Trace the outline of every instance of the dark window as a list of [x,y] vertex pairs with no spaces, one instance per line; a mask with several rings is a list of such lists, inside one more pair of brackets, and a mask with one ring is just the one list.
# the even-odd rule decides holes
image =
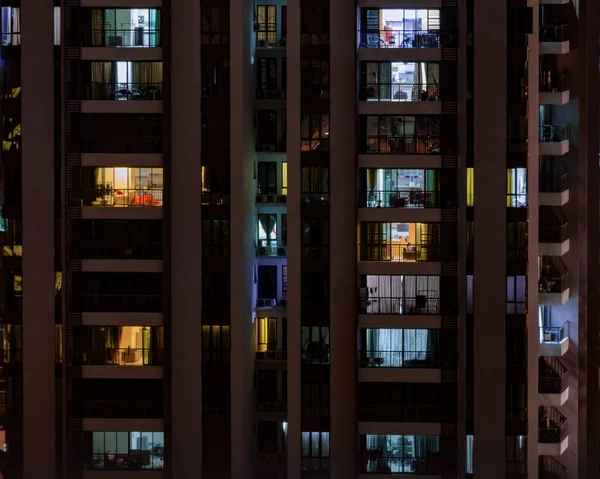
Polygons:
[[366,153],[385,154],[440,154],[440,116],[360,116],[362,150]]
[[314,310],[321,311],[329,311],[329,295],[330,291],[329,284],[329,275],[306,273],[301,274],[301,287],[302,309],[308,311]]
[[278,145],[278,123],[277,119],[278,117],[277,110],[257,110],[257,151],[265,151],[270,152],[277,151]]
[[271,299],[277,298],[277,266],[272,266],[258,265],[258,298]]
[[224,220],[214,219],[212,220],[203,220],[202,225],[202,245],[203,257],[209,258],[220,257],[229,257],[230,245],[230,220]]
[[281,35],[282,39],[286,39],[287,37],[287,7],[288,6],[284,5],[281,8]]
[[301,441],[302,463],[302,470],[329,470],[329,457],[330,453],[329,442],[329,432],[302,432]]
[[301,7],[301,39],[302,45],[327,45],[329,42],[329,29],[330,23],[329,19],[330,15],[329,8],[317,8],[310,6],[312,7]]
[[230,327],[226,325],[202,325],[202,352],[203,362],[215,363],[226,362],[230,361]]
[[202,296],[203,310],[206,312],[222,312],[229,311],[230,307],[230,277],[228,272],[221,271],[212,271],[204,273],[202,279]]
[[288,275],[287,266],[282,266],[282,293],[285,297],[286,296],[288,291]]
[[302,224],[302,257],[314,258],[329,257],[329,221],[315,220],[305,220]]
[[287,214],[282,214],[281,217],[281,245],[283,246],[287,246]]
[[230,201],[230,174],[228,166],[222,167],[216,167],[202,166],[201,175],[202,173],[202,205],[227,205]]
[[330,415],[330,388],[328,383],[302,383],[302,414],[303,418],[328,418]]
[[201,7],[201,43],[204,45],[229,45],[229,11],[227,7]]
[[278,421],[259,421],[257,427],[257,452],[260,454],[278,454]]
[[[201,72],[202,76],[202,94],[203,98],[229,98],[230,82],[230,62],[217,59],[203,56]],[[220,112],[221,114],[226,112]]]
[[257,81],[259,90],[266,90],[273,91],[278,90],[277,59],[278,58],[270,57],[263,57],[258,59],[257,65],[258,77]]
[[329,167],[311,166],[313,167],[302,167],[301,172],[301,189],[302,201],[306,203],[316,203],[329,204]]
[[329,60],[303,60],[301,63],[301,90],[302,98],[310,99],[329,98]]
[[269,403],[276,403],[278,398],[277,389],[277,370],[271,369],[261,369],[257,371],[257,401],[260,409],[265,409]]
[[278,193],[277,182],[277,162],[258,162],[258,187],[257,194],[262,195],[275,195]]

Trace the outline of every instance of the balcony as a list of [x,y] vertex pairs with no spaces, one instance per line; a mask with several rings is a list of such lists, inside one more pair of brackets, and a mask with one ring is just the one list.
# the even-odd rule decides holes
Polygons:
[[560,75],[558,75],[550,71],[545,73],[539,84],[539,103],[542,105],[564,105],[570,101],[570,75],[567,73]]
[[539,457],[539,479],[567,479],[567,468],[562,464],[551,456],[546,456],[544,455]]
[[539,154],[542,156],[562,156],[569,152],[570,146],[567,129],[566,125],[555,126],[549,125],[544,125],[539,127]]
[[158,295],[108,294],[85,294],[83,297],[82,312],[129,313],[151,313],[162,312],[163,307],[162,296]]
[[366,135],[361,143],[361,154],[394,155],[440,155],[440,137],[431,135],[394,136],[386,135]]
[[388,404],[362,404],[359,406],[358,419],[361,422],[398,422],[403,423],[407,422],[418,423],[431,423],[442,422],[442,407],[438,405],[403,405],[396,404],[392,405]]
[[[403,449],[399,449],[393,457],[381,456],[378,450],[365,450],[363,456],[362,463],[361,474],[374,474],[381,478],[383,475],[398,474],[425,475],[428,477],[437,477],[442,473],[440,457],[436,457],[439,453],[430,455],[426,457],[415,457],[412,455],[403,456]],[[394,451],[388,451],[388,454],[394,454]]]
[[117,60],[129,61],[162,60],[161,30],[151,30],[139,27],[131,29],[117,29],[87,30],[71,29],[67,43],[68,47],[81,47],[81,60],[94,60],[98,61]]
[[569,372],[559,359],[555,357],[539,357],[539,364],[538,391],[540,402],[543,406],[551,406],[558,407],[564,405],[568,399],[569,395]]
[[539,212],[539,255],[561,257],[568,252],[570,245],[568,229],[568,221],[561,208],[556,206],[541,206]]
[[69,151],[74,153],[109,154],[157,154],[162,153],[162,138],[159,136],[137,136],[133,135],[127,136],[116,136],[112,135],[100,136],[85,136],[82,142],[71,141]]
[[145,366],[162,366],[164,363],[164,353],[163,349],[138,348],[87,348],[75,349],[72,354],[71,363],[74,365],[93,365],[130,366],[138,367]]
[[402,190],[398,189],[390,190],[377,190],[361,191],[359,194],[359,208],[439,208],[439,191],[425,191],[412,188],[409,190]]
[[159,401],[85,401],[82,416],[85,418],[161,418],[164,416],[163,404]]
[[91,260],[162,260],[163,256],[163,247],[161,242],[145,242],[137,244],[133,244],[127,240],[122,243],[115,241],[86,241],[82,243],[72,243],[70,250],[72,259]]
[[414,83],[394,83],[364,82],[359,87],[359,114],[364,115],[425,114],[441,114],[440,92],[438,84]]
[[[144,471],[144,477],[148,477],[154,479],[164,475],[156,476],[150,471],[162,471],[164,468],[164,446],[156,446],[149,450],[131,450],[126,454],[115,453],[111,451],[103,453],[94,453],[86,458],[86,471],[106,470],[111,472],[109,477],[113,477],[114,471],[119,470],[126,470],[129,478],[130,471]],[[92,477],[100,477],[95,475]]]
[[569,200],[569,180],[568,173],[564,172],[558,176],[550,176],[548,172],[544,171],[542,164],[542,169],[540,172],[539,195],[539,202],[540,206],[564,206]]
[[554,25],[544,25],[540,27],[540,54],[567,54],[570,50],[568,25],[564,24],[563,25],[558,24]]
[[81,100],[81,113],[124,113],[154,114],[162,113],[162,83],[125,83],[103,82],[70,83],[69,96],[70,100]]
[[570,295],[569,283],[570,279],[569,273],[559,257],[555,257],[541,256],[539,287],[539,304],[549,306],[559,306],[566,303],[569,299]]
[[538,409],[539,420],[538,437],[539,442],[538,447],[539,455],[559,456],[565,452],[568,447],[567,419],[555,407],[547,406],[540,406]]
[[367,289],[361,287],[361,298],[359,301],[359,314],[370,315],[440,315],[440,301],[439,297],[428,297],[424,295],[415,297],[396,297],[378,296],[376,292],[372,294],[365,292],[363,297],[362,289]]
[[162,219],[163,193],[163,188],[155,188],[143,189],[86,188],[69,190],[69,206],[81,207],[81,217],[85,219]]
[[440,363],[439,356],[437,351],[388,351],[363,350],[359,354],[359,362],[360,368],[400,368],[423,369],[436,369],[440,367]]
[[441,33],[438,29],[420,30],[383,29],[385,30],[364,30],[359,32],[359,56],[360,60],[379,61],[386,61],[402,59],[408,61],[435,61],[441,59]]
[[404,245],[400,244],[380,244],[358,245],[358,255],[359,261],[386,262],[408,262],[431,261],[440,261],[440,245],[430,244],[413,244],[408,243]]
[[540,356],[548,356],[559,357],[564,355],[568,351],[570,342],[569,333],[569,323],[568,321],[559,327],[539,327],[539,343],[540,345],[538,349]]
[[279,84],[276,80],[272,82],[264,82],[260,84],[257,88],[256,93],[256,100],[268,102],[274,102],[285,101],[287,95],[286,94],[285,88],[279,88]]

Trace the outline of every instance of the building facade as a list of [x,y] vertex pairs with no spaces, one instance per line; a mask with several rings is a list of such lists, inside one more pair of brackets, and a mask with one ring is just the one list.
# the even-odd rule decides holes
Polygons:
[[187,0],[2,0],[0,111],[3,123],[2,176],[2,359],[0,383],[0,473],[8,479],[160,479],[298,479],[312,477],[379,479],[384,477],[554,479],[599,477],[598,336],[600,278],[598,264],[600,100],[597,86],[600,6],[589,0],[358,0],[191,1]]

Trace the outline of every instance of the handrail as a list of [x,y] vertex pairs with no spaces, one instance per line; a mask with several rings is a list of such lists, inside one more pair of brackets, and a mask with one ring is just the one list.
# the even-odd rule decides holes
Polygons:
[[73,256],[83,259],[134,259],[157,260],[162,259],[163,255],[163,245],[159,242],[144,242],[136,245],[130,244],[124,244],[120,241],[117,240],[113,241],[84,241],[81,248],[79,244],[72,244],[72,248]]
[[[567,475],[567,468],[561,463],[557,460],[551,456],[544,455],[539,458],[540,479],[566,479]],[[545,472],[549,476],[543,475]]]
[[540,82],[539,91],[543,93],[555,92],[564,92],[570,90],[570,74],[566,73],[558,76],[558,80],[553,82],[555,75],[551,73],[549,82],[547,75],[542,75]]
[[71,363],[78,365],[103,365],[126,366],[156,366],[164,364],[164,350],[160,348],[76,348],[71,351]]
[[439,208],[440,198],[440,191],[429,191],[419,190],[409,191],[396,189],[392,190],[376,190],[366,189],[360,192],[359,207],[364,208],[435,208]]
[[116,294],[83,294],[83,311],[90,312],[162,312],[163,306],[163,299],[161,295]]
[[434,457],[432,452],[430,456],[420,457],[409,456],[403,457],[378,457],[379,451],[369,450],[365,450],[363,455],[362,472],[380,474],[389,474],[394,472],[416,474],[438,475],[441,471],[441,462],[439,457]]
[[160,418],[164,416],[163,406],[160,401],[135,401],[127,400],[123,401],[97,400],[85,401],[83,404],[83,417],[92,418]]
[[95,469],[118,470],[124,469],[129,470],[160,470],[164,469],[164,453],[155,453],[151,451],[145,451],[139,450],[137,451],[130,451],[126,454],[118,454],[111,451],[103,453],[96,453],[88,454],[86,460],[85,465],[86,469]]
[[394,136],[388,135],[366,135],[361,143],[362,153],[367,154],[427,154],[440,155],[440,137],[431,135]]
[[70,202],[76,203],[80,202],[83,206],[106,207],[163,207],[163,188],[131,188],[127,189],[121,188],[104,188],[95,187],[93,188],[87,188],[73,189],[69,190]]
[[411,368],[434,369],[439,367],[440,361],[438,351],[434,350],[428,351],[409,351],[405,350],[399,351],[389,351],[363,350],[359,352],[359,360],[361,368]]
[[359,32],[360,38],[360,47],[364,48],[439,48],[441,44],[440,39],[440,29],[419,30],[385,29],[383,30],[362,30]]
[[544,25],[540,26],[540,42],[558,42],[567,41],[569,38],[568,24],[556,24],[554,25]]
[[390,243],[386,244],[358,244],[358,261],[394,262],[405,261],[411,262],[416,261],[440,261],[441,248],[439,244],[397,244]]
[[123,48],[148,48],[161,47],[161,29],[144,30],[143,28],[135,28],[133,29],[77,29],[71,30],[68,36],[68,46]]
[[560,142],[564,141],[568,139],[567,130],[566,125],[540,125],[539,128],[539,141],[543,143],[550,142]]
[[361,297],[359,300],[359,314],[403,315],[436,315],[440,314],[440,298],[429,298],[424,295],[421,297]]
[[162,93],[162,82],[129,82],[125,83],[113,82],[82,82],[78,83],[70,83],[70,98],[76,100],[160,100]]
[[540,443],[560,443],[567,437],[567,419],[555,407],[549,406],[539,406],[539,418],[538,439]]
[[359,421],[376,422],[443,422],[441,419],[443,406],[437,405],[426,405],[374,404],[365,404],[360,406],[359,413]]
[[558,327],[539,327],[539,343],[557,344],[569,338],[570,328],[570,324],[567,320],[562,326]]
[[393,101],[410,102],[429,101],[440,102],[440,89],[438,84],[432,83],[403,83],[367,82],[369,81],[360,83],[359,90],[359,101]]

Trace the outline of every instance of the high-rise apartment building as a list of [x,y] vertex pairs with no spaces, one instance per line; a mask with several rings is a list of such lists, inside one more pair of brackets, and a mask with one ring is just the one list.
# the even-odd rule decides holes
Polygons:
[[0,476],[9,479],[305,479],[380,479],[399,475],[424,479],[583,479],[599,477],[599,143],[600,139],[599,46],[600,4],[594,0],[280,0],[264,3],[243,0],[1,0],[2,219],[0,429]]

